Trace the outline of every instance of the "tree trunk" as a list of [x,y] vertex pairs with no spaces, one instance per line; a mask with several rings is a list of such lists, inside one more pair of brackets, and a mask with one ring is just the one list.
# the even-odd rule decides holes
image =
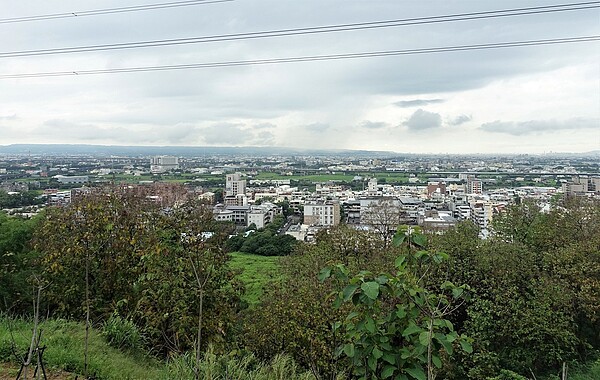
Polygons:
[[197,380],[199,380],[200,361],[201,345],[202,320],[203,314],[203,288],[200,288],[199,302],[200,302],[199,306],[198,323],[197,340],[196,355],[195,378]]
[[23,377],[26,380],[28,377],[28,370],[31,363],[33,359],[33,354],[39,343],[37,339],[38,335],[37,331],[39,322],[39,311],[42,286],[38,286],[36,298],[34,300],[34,324],[31,341],[26,361],[23,365],[24,368]]
[[90,308],[89,285],[89,269],[90,263],[89,252],[86,255],[86,265],[85,280],[86,288],[85,292],[86,304],[86,320],[85,335],[84,358],[84,375],[87,380],[88,376],[88,347],[89,339],[90,317]]
[[428,324],[428,345],[427,368],[427,374],[428,380],[434,380],[435,378],[433,365],[432,361],[433,339],[433,319],[430,319],[429,323]]

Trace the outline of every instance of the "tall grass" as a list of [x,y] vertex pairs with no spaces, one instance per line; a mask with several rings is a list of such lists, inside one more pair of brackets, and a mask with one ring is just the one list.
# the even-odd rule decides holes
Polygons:
[[[247,354],[240,357],[233,355],[216,356],[210,347],[199,366],[199,377],[204,380],[316,380],[314,375],[299,368],[291,358],[285,355],[277,355],[268,363],[263,363],[259,361],[251,354]],[[171,359],[168,364],[166,373],[163,378],[164,380],[171,379],[179,379],[183,380],[194,379],[194,355],[188,353]]]
[[570,380],[600,380],[600,358],[593,363],[585,367],[575,371],[567,378]]
[[[90,333],[90,347],[89,374],[100,380],[125,380],[132,379],[179,380],[194,379],[195,355],[191,352],[171,358],[166,363],[153,359],[130,347],[123,352],[109,345],[102,333],[92,329]],[[275,357],[268,363],[261,362],[251,354],[243,354],[216,355],[210,347],[204,355],[199,367],[200,378],[204,380],[316,380],[312,374],[298,367],[294,361],[287,356],[279,355]],[[43,321],[39,327],[43,330],[42,345],[48,346],[43,356],[46,369],[60,369],[80,375],[83,373],[83,357],[85,328],[83,324],[59,319]],[[11,318],[0,315],[0,362],[17,362],[12,353],[13,340],[19,354],[24,354],[27,350],[31,336],[32,321],[20,318]],[[114,325],[107,328],[118,330],[116,337],[128,336],[131,325],[122,321],[113,321]]]

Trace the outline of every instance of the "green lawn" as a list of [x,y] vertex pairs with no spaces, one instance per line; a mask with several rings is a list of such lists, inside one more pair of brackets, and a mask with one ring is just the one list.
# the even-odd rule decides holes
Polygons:
[[278,273],[280,257],[271,257],[255,255],[239,252],[230,253],[232,257],[231,264],[232,268],[241,271],[238,277],[244,284],[246,288],[246,292],[243,299],[252,307],[258,304],[266,286],[281,276]]

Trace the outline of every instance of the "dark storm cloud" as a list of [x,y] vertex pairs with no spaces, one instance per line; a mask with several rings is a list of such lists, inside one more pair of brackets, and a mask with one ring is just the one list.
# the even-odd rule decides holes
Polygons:
[[442,99],[414,99],[412,100],[407,100],[395,102],[394,105],[403,108],[416,107],[420,107],[425,106],[431,104],[437,104],[442,103],[446,100]]
[[428,129],[439,128],[442,124],[442,119],[440,114],[426,111],[422,109],[418,109],[418,110],[414,112],[408,120],[401,124],[405,126],[411,130],[418,131]]
[[491,132],[508,134],[518,136],[533,134],[538,134],[549,133],[564,130],[595,129],[600,129],[600,119],[574,118],[566,120],[535,120],[515,122],[513,121],[504,122],[499,120],[481,125],[480,129],[484,131]]

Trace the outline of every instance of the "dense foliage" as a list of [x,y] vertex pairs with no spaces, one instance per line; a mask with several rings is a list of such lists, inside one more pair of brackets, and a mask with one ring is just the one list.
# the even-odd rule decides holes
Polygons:
[[12,218],[3,213],[0,213],[0,310],[9,310],[20,312],[28,309],[31,304],[32,290],[29,284],[29,279],[35,272],[34,260],[36,256],[32,249],[30,242],[34,232],[37,228],[38,219],[29,220],[18,218]]
[[[497,379],[535,376],[542,379],[559,372],[563,364],[593,361],[600,349],[600,202],[571,197],[558,203],[548,213],[525,201],[494,217],[490,238],[481,241],[476,226],[466,222],[441,235],[424,235],[416,228],[400,228],[392,239],[342,225],[319,233],[315,244],[293,243],[282,252],[286,243],[278,233],[284,219],[266,228],[231,238],[233,225],[214,221],[211,210],[192,200],[179,197],[158,199],[141,189],[113,188],[96,191],[75,200],[70,207],[50,208],[37,221],[0,216],[0,309],[22,314],[29,312],[33,283],[43,283],[43,314],[82,321],[88,304],[95,324],[104,326],[105,336],[116,346],[128,349],[143,347],[162,357],[176,352],[195,378],[201,376],[200,352],[212,347],[213,359],[229,353],[268,363],[283,352],[318,379],[331,378],[342,372],[358,378],[394,378]],[[231,269],[230,250],[283,256],[272,267],[275,273],[264,275],[263,293],[249,308],[239,300],[244,288],[238,279],[240,268]]]
[[277,216],[272,223],[270,223],[263,228],[259,229],[252,225],[243,232],[228,239],[226,246],[229,251],[233,252],[237,251],[264,256],[283,256],[290,255],[293,251],[297,242],[295,238],[289,235],[279,233],[285,222],[285,218],[281,216]]
[[[155,352],[186,351],[202,340],[202,347],[211,342],[223,342],[233,324],[240,291],[227,264],[229,257],[222,248],[231,226],[215,222],[210,209],[193,201],[187,201],[175,208],[162,206],[143,192],[133,192],[126,189],[111,189],[107,191],[95,192],[75,201],[71,207],[50,209],[35,238],[37,248],[42,253],[41,264],[44,275],[50,285],[45,293],[48,306],[55,316],[82,319],[89,299],[93,320],[104,320],[114,313],[137,322]],[[203,321],[202,336],[197,335],[198,318]],[[90,274],[86,280],[86,265]]]
[[557,370],[563,362],[585,360],[600,347],[600,334],[598,308],[600,301],[600,205],[593,201],[577,198],[564,201],[550,212],[544,214],[535,204],[525,203],[512,207],[494,220],[492,237],[487,241],[478,240],[475,226],[464,224],[437,239],[436,247],[450,254],[450,260],[435,276],[459,283],[465,283],[476,290],[476,295],[451,317],[452,322],[475,340],[475,354],[464,357],[453,369],[456,378],[483,378],[497,374],[502,368],[524,374],[543,374]]
[[9,208],[14,208],[35,205],[43,204],[45,200],[39,197],[35,191],[29,191],[19,192],[14,194],[10,194],[4,190],[0,190],[0,209]]

